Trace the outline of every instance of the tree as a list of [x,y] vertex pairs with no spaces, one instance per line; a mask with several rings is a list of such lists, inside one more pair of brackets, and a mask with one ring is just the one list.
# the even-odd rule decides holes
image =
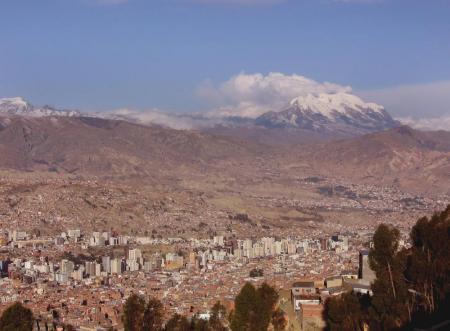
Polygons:
[[25,307],[21,303],[17,302],[10,306],[5,310],[0,318],[0,331],[32,331],[33,325],[33,315],[31,310]]
[[369,253],[369,262],[377,277],[371,286],[373,297],[364,296],[360,297],[354,294],[348,293],[338,298],[332,298],[327,301],[324,314],[328,330],[357,330],[361,323],[366,323],[370,330],[376,331],[393,330],[412,330],[416,328],[428,329],[448,319],[450,312],[450,204],[444,212],[434,214],[430,219],[425,217],[418,220],[412,229],[410,234],[412,245],[410,249],[399,250],[399,231],[393,227],[383,224],[378,227],[374,235],[374,246]]
[[189,322],[185,316],[182,316],[178,314],[174,314],[171,319],[167,322],[165,327],[165,331],[190,331],[191,327],[190,323]]
[[251,283],[246,283],[241,290],[235,300],[235,309],[230,316],[230,322],[232,331],[262,331],[267,330],[270,323],[275,306],[278,300],[278,295],[276,291],[266,283],[262,284],[257,290]]
[[163,330],[163,306],[161,302],[157,299],[151,298],[147,304],[144,312],[143,319],[143,331],[159,331]]
[[375,232],[373,239],[374,243],[374,247],[370,250],[369,257],[370,266],[375,272],[377,277],[372,286],[373,296],[369,311],[372,329],[390,330],[399,327],[409,319],[408,292],[404,274],[407,251],[399,251],[399,244],[400,234],[399,230],[391,226],[384,224],[380,224]]
[[127,300],[124,306],[123,310],[122,321],[124,325],[124,331],[142,331],[143,322],[145,307],[145,300],[141,297],[133,293]]
[[207,320],[199,318],[196,315],[192,317],[191,322],[190,330],[195,331],[212,331],[212,329],[209,322]]
[[407,259],[405,274],[410,286],[411,298],[412,316],[410,324],[422,327],[428,327],[433,320],[436,324],[445,319],[450,315],[450,205],[443,212],[434,214],[430,220],[426,217],[420,219],[412,229],[410,236],[413,245]]
[[324,314],[326,325],[326,330],[331,331],[360,331],[364,330],[365,315],[359,298],[356,294],[350,293],[346,293],[337,297],[333,297],[327,300],[325,304]]
[[383,278],[388,275],[393,297],[396,298],[397,295],[393,276],[394,270],[394,260],[398,249],[400,234],[399,230],[385,224],[382,224],[378,226],[373,238],[374,246],[370,251],[369,258],[370,266],[375,272],[378,279]]
[[147,303],[141,296],[134,294],[127,299],[123,309],[122,322],[123,322],[125,331],[159,331],[163,330],[163,304],[157,299],[151,297]]
[[211,314],[209,322],[212,331],[223,331],[227,330],[226,325],[226,318],[227,314],[226,307],[219,302],[221,301],[217,301],[211,310]]
[[274,331],[282,331],[286,329],[287,323],[286,317],[284,312],[279,308],[278,307],[272,314],[271,322],[274,328]]
[[271,320],[272,314],[275,308],[275,306],[278,301],[278,294],[275,289],[270,286],[266,283],[263,283],[257,290],[257,305],[255,308],[258,316],[256,321],[257,329],[260,330],[267,330]]
[[235,309],[232,315],[231,326],[232,331],[244,331],[253,330],[251,327],[252,323],[256,316],[255,308],[257,304],[257,296],[255,287],[250,283],[246,283],[243,287],[240,292],[235,299]]

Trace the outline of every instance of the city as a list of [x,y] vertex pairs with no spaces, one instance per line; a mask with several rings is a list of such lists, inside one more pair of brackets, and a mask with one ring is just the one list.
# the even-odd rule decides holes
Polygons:
[[[257,239],[234,239],[219,235],[209,239],[198,239],[135,237],[105,232],[84,233],[79,229],[70,229],[55,237],[33,238],[25,231],[11,230],[2,239],[2,255],[9,249],[16,257],[0,261],[1,281],[1,305],[5,307],[16,301],[24,301],[44,320],[52,321],[56,313],[61,323],[82,326],[82,330],[94,330],[100,326],[104,328],[120,326],[120,306],[132,292],[161,298],[169,314],[175,312],[185,315],[206,314],[216,301],[222,301],[231,307],[235,296],[246,281],[258,283],[265,281],[282,290],[295,291],[294,284],[299,281],[312,282],[312,290],[318,293],[316,305],[324,301],[327,296],[342,292],[349,288],[369,289],[373,275],[360,275],[360,255],[367,251],[372,231],[358,231],[319,237],[309,236],[302,238],[283,238],[265,237]],[[299,317],[305,323],[321,323],[321,310],[313,307],[312,319]],[[291,302],[296,311],[301,307],[300,291]],[[408,240],[406,236],[401,245],[408,246]],[[368,262],[364,261],[364,269]]]

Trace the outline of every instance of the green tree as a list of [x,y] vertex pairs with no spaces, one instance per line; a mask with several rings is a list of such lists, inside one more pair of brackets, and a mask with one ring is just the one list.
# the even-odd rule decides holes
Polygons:
[[326,330],[331,331],[360,331],[364,330],[365,315],[362,309],[362,305],[358,296],[352,293],[346,293],[337,297],[333,297],[327,300],[325,306],[324,315],[326,323]]
[[394,281],[395,264],[394,262],[398,250],[400,235],[399,229],[384,224],[378,226],[373,238],[374,246],[370,251],[369,258],[370,266],[375,272],[378,279],[388,276],[389,278],[390,288],[392,292],[392,296],[396,299],[397,293]]
[[214,305],[211,310],[211,314],[209,322],[212,331],[223,331],[227,330],[226,325],[226,321],[227,311],[225,306],[218,301]]
[[256,290],[257,298],[257,306],[254,308],[257,314],[256,325],[256,330],[267,330],[271,320],[272,314],[278,301],[278,294],[274,288],[270,286],[266,283],[264,283]]
[[132,294],[127,300],[123,308],[122,322],[123,322],[125,331],[142,331],[144,315],[145,309],[146,311],[145,301],[142,297],[135,294]]
[[412,295],[413,312],[424,315],[424,319],[429,319],[429,315],[439,311],[444,315],[450,315],[450,204],[445,211],[433,215],[431,219],[425,217],[420,219],[412,229],[410,234],[413,245],[411,252],[408,256],[405,274],[407,279],[410,284]]
[[265,283],[263,284],[257,289],[250,283],[246,283],[241,290],[235,299],[235,309],[230,316],[230,324],[232,331],[263,331],[268,329],[275,306],[278,300],[278,294],[274,289]]
[[197,331],[212,331],[212,329],[209,322],[207,320],[201,319],[196,316],[193,316],[191,320],[191,323],[190,330]]
[[143,316],[143,331],[159,331],[163,330],[163,306],[161,302],[157,299],[151,298],[147,304]]
[[275,331],[282,331],[286,329],[287,324],[287,320],[284,312],[279,308],[272,313],[272,315],[271,322]]
[[257,296],[255,287],[250,283],[246,283],[243,287],[240,292],[235,299],[235,309],[232,315],[231,323],[231,327],[232,331],[246,331],[253,330],[252,326],[252,322],[256,319],[256,315],[255,308],[258,302],[257,300]]
[[0,331],[31,331],[33,327],[33,315],[30,309],[26,308],[21,303],[17,302],[10,306],[5,310],[0,318]]
[[165,331],[189,331],[191,330],[191,326],[189,322],[185,316],[182,316],[178,314],[174,314],[171,319],[167,322],[165,327]]
[[370,252],[369,259],[371,267],[376,273],[377,278],[372,285],[373,296],[370,298],[366,296],[358,297],[353,294],[345,294],[341,297],[329,299],[326,304],[324,315],[329,330],[355,330],[364,320],[372,331],[397,330],[411,330],[415,328],[428,328],[448,319],[450,315],[450,204],[444,212],[434,214],[430,219],[425,217],[418,220],[410,234],[412,245],[410,249],[399,250],[399,242],[400,234],[398,230],[390,226],[382,224],[378,227],[374,235],[374,246]]
[[377,277],[372,286],[373,296],[369,310],[370,319],[371,321],[370,325],[372,329],[389,330],[399,327],[409,320],[408,291],[404,273],[406,266],[407,251],[399,251],[399,244],[400,234],[399,230],[391,226],[384,224],[378,226],[373,238],[374,246],[370,251],[369,256],[370,267],[375,271]]

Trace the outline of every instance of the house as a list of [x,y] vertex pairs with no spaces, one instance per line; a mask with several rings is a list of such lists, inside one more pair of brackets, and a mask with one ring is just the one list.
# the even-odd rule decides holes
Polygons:
[[342,278],[341,276],[332,276],[334,277],[329,277],[325,279],[325,285],[328,290],[330,288],[341,287],[343,283]]
[[309,295],[316,294],[316,289],[315,282],[313,281],[299,281],[292,284],[292,295]]
[[293,305],[295,311],[301,311],[303,306],[311,306],[320,305],[321,301],[321,299],[319,295],[313,294],[315,295],[295,295],[292,297],[292,301]]
[[355,279],[348,279],[344,280],[343,286],[347,291],[351,291],[355,293],[373,295],[373,293],[370,285],[371,284],[366,281],[361,279],[353,280]]

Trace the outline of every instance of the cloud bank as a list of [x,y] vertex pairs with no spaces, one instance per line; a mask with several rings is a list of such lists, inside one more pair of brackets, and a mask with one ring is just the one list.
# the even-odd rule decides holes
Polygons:
[[216,110],[209,112],[208,116],[215,117],[236,116],[254,118],[266,112],[279,110],[287,106],[292,99],[310,94],[351,92],[351,87],[325,82],[321,83],[300,75],[287,75],[275,72],[264,75],[259,73],[253,74],[241,73],[232,77],[228,80],[216,86],[208,80],[200,85],[196,92],[199,97],[210,102],[210,103]]
[[[111,112],[106,115],[111,118],[130,118],[137,122],[147,124],[151,123],[166,126],[177,129],[192,129],[230,123],[233,117],[250,118],[255,118],[269,111],[278,111],[284,109],[295,98],[312,94],[352,93],[351,87],[328,82],[319,82],[297,74],[288,75],[276,72],[265,75],[260,73],[240,73],[223,82],[215,84],[210,81],[206,81],[199,85],[195,92],[198,97],[207,101],[210,110],[203,113],[189,114],[178,114],[155,109],[144,111],[121,109]],[[441,82],[418,85],[400,86],[383,89],[353,92],[367,101],[372,101],[382,105],[397,119],[403,123],[415,128],[426,130],[450,130],[450,81]]]
[[431,118],[450,117],[450,81],[443,81],[430,83],[411,85],[405,85],[365,91],[357,91],[354,93],[366,99],[382,104],[386,109],[396,117],[427,118]]
[[136,110],[125,108],[121,109],[115,110],[109,112],[101,113],[102,114],[97,113],[94,115],[106,118],[119,120],[123,119],[128,121],[131,120],[137,123],[146,124],[154,124],[178,130],[191,130],[203,127],[210,127],[220,123],[220,121],[206,118],[200,115],[192,114],[180,114],[154,109],[143,111]]
[[434,118],[420,118],[418,119],[410,117],[400,118],[396,119],[406,125],[408,125],[414,128],[422,130],[431,131],[441,130],[450,131],[450,115],[446,116]]

